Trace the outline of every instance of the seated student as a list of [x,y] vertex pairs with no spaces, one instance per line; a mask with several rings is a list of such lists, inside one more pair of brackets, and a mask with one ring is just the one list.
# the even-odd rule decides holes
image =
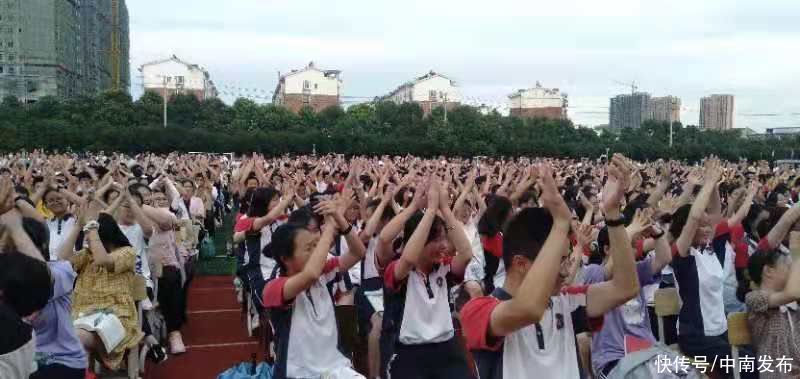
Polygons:
[[476,254],[470,265],[471,270],[476,269],[481,271],[477,276],[482,278],[478,288],[472,281],[465,283],[465,286],[470,293],[470,297],[476,297],[492,293],[496,285],[502,285],[505,277],[505,270],[502,260],[503,228],[513,214],[512,203],[508,198],[501,196],[492,196],[488,202],[488,206],[480,218],[477,227],[482,248]]
[[[319,203],[315,210],[325,216],[321,235],[296,224],[283,224],[274,231],[267,253],[275,259],[280,275],[266,284],[263,294],[263,302],[269,313],[276,331],[277,344],[274,377],[278,379],[295,378],[317,378],[322,376],[333,378],[364,378],[351,369],[351,363],[338,348],[338,335],[332,294],[326,285],[338,272],[345,272],[363,258],[365,249],[351,226],[347,224],[342,214],[349,204],[347,197],[352,195],[347,190],[338,203],[330,200]],[[337,233],[344,234],[352,248],[340,257],[327,257]]]
[[575,335],[570,314],[580,306],[585,306],[588,317],[596,318],[633,298],[639,291],[630,244],[619,209],[630,175],[630,170],[621,156],[615,156],[603,196],[603,206],[609,231],[612,258],[614,262],[610,281],[585,286],[560,288],[568,274],[569,238],[571,212],[560,195],[550,165],[542,165],[539,169],[542,202],[545,208],[525,208],[509,222],[504,238],[503,257],[507,274],[505,284],[490,296],[473,299],[464,306],[461,313],[468,347],[473,353],[481,378],[508,379],[527,378],[533,373],[544,378],[579,378],[579,367],[575,343]]
[[[760,361],[756,365],[762,364],[761,357],[790,358],[791,371],[774,370],[772,373],[763,371],[759,374],[762,379],[785,378],[788,372],[794,375],[800,375],[800,309],[797,302],[800,298],[800,255],[795,255],[794,263],[790,256],[777,249],[766,251],[760,251],[751,256],[748,269],[750,279],[758,288],[746,294],[745,300],[749,313],[748,321],[755,349]],[[797,240],[800,236],[796,235],[791,238]],[[800,246],[792,246],[793,251]]]
[[[446,188],[441,188],[437,180],[433,180],[426,192],[419,188],[411,205],[419,209],[424,192],[427,196],[427,207],[424,213],[417,213],[407,221],[404,230],[404,244],[400,258],[390,263],[386,268],[384,276],[385,309],[383,333],[394,340],[394,352],[388,364],[387,377],[396,378],[465,378],[471,376],[464,352],[456,337],[450,306],[450,287],[461,282],[472,254],[471,247],[463,227],[450,210]],[[437,217],[437,212],[442,213],[443,219]]]
[[717,362],[731,354],[727,334],[727,322],[724,304],[724,279],[734,261],[728,257],[730,246],[730,226],[727,220],[719,221],[720,210],[717,201],[719,196],[714,194],[722,172],[719,161],[715,159],[707,159],[703,177],[703,185],[693,204],[680,207],[673,214],[669,232],[674,241],[672,248],[673,256],[672,265],[682,303],[678,319],[678,344],[683,353],[691,357],[706,357],[711,377],[720,377],[730,374],[718,364],[711,368],[711,362]]
[[[267,257],[262,254],[263,249],[270,243],[273,232],[286,221],[285,211],[294,199],[294,192],[289,192],[281,199],[279,192],[272,187],[255,189],[252,195],[246,217],[241,217],[235,226],[235,233],[244,235],[246,253],[244,257],[244,263],[249,284],[253,291],[255,297],[262,291],[265,282],[276,275],[276,263],[274,259]],[[257,300],[256,304],[261,303]]]
[[42,257],[47,263],[52,278],[53,292],[47,304],[37,316],[33,318],[32,324],[36,332],[37,371],[31,375],[30,379],[47,379],[51,378],[68,379],[83,379],[88,362],[86,354],[73,326],[71,314],[73,287],[75,279],[77,275],[68,261],[61,260],[51,261],[49,255],[48,230],[44,224],[35,220],[26,218],[22,221],[25,232],[42,253]]
[[366,255],[361,264],[361,280],[356,292],[355,303],[358,309],[359,329],[362,333],[367,335],[369,374],[368,378],[372,379],[380,377],[380,350],[379,341],[381,334],[384,308],[383,303],[383,284],[381,272],[376,252],[379,238],[377,237],[385,226],[394,216],[394,212],[388,205],[391,198],[391,192],[386,191],[380,200],[376,199],[367,205],[368,221],[359,236],[367,245]]
[[[606,378],[611,371],[628,352],[632,352],[629,348],[633,341],[646,345],[654,345],[656,340],[650,327],[650,323],[645,296],[645,291],[641,290],[638,295],[623,305],[613,309],[605,314],[602,329],[593,335],[591,351],[592,365],[594,370],[600,378]],[[653,236],[656,240],[655,255],[646,258],[636,263],[636,273],[641,287],[659,282],[661,270],[672,260],[670,248],[663,230],[656,229]],[[584,284],[600,283],[611,278],[613,267],[613,262],[608,255],[610,245],[608,228],[604,228],[600,231],[597,241],[598,247],[602,252],[604,257],[602,265],[590,265],[584,268]]]
[[[89,216],[88,206],[83,206],[78,217],[78,225],[82,227],[87,236],[88,246],[80,252],[73,254],[69,246],[61,249],[60,258],[68,260],[78,274],[75,286],[72,314],[74,319],[103,310],[108,310],[118,317],[125,331],[125,338],[111,351],[105,351],[102,342],[96,333],[78,329],[77,334],[87,352],[97,354],[109,369],[115,370],[120,367],[126,350],[137,345],[143,336],[138,324],[138,315],[131,291],[135,267],[136,253],[112,216],[101,212],[94,221],[85,222],[84,218]],[[74,242],[77,233],[73,233],[68,237],[67,242]]]
[[30,240],[24,230],[19,216],[9,218],[9,211],[0,218],[0,223],[6,228],[0,240],[5,242],[7,237],[12,241],[3,246],[0,255],[0,330],[2,334],[0,341],[0,372],[3,378],[16,379],[27,379],[36,369],[34,358],[36,350],[36,342],[33,329],[28,320],[33,317],[46,306],[53,290],[53,283],[47,266],[38,250]]

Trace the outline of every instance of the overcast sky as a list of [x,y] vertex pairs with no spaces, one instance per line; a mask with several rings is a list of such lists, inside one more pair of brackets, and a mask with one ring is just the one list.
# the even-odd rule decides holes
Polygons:
[[434,69],[459,82],[466,98],[501,105],[512,90],[534,85],[537,80],[547,87],[557,87],[570,94],[570,117],[577,123],[591,126],[608,123],[608,97],[631,90],[615,82],[636,82],[641,90],[656,96],[675,95],[683,100],[683,124],[697,124],[699,97],[712,93],[730,93],[736,96],[736,126],[762,130],[767,127],[800,126],[800,62],[800,0],[749,1],[697,0],[647,1],[621,0],[481,1],[459,0],[405,0],[401,1],[309,0],[129,0],[132,80],[134,97],[141,93],[140,64],[174,54],[187,61],[206,67],[229,103],[237,93],[271,97],[279,72],[302,67],[312,60],[321,68],[343,70],[344,95],[370,97],[385,94],[406,80]]

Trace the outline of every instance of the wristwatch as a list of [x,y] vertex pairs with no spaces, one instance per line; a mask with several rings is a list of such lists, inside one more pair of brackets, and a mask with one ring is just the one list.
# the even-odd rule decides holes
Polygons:
[[349,224],[348,228],[341,232],[340,234],[343,235],[348,235],[353,229],[353,225],[351,224]]
[[606,219],[605,222],[606,226],[611,227],[624,226],[625,222],[625,217],[621,215],[618,219],[614,220]]

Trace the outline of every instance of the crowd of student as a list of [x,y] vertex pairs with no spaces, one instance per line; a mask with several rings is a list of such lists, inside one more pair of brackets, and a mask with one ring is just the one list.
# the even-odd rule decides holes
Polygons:
[[[203,155],[73,156],[34,154],[12,154],[0,160],[0,222],[3,232],[0,260],[0,329],[11,333],[0,341],[0,372],[17,378],[82,378],[95,359],[116,370],[134,347],[143,346],[142,356],[185,353],[180,330],[186,319],[186,292],[194,275],[199,243],[207,235],[232,232],[242,301],[248,304],[248,326],[262,330],[275,378],[548,378],[729,377],[800,378],[800,200],[800,174],[793,167],[772,167],[766,162],[724,162],[712,157],[694,165],[679,161],[634,162],[619,155],[596,160],[516,159],[423,159],[415,157],[279,157],[247,156],[237,160]],[[117,317],[125,336],[110,352],[97,333],[78,326],[80,319],[99,312]],[[727,317],[745,311],[752,340],[732,366]],[[674,287],[681,304],[676,316],[656,326],[657,293]],[[354,329],[367,346],[363,366],[349,336]],[[229,204],[235,210],[233,231],[218,230]],[[146,288],[146,296],[136,296],[137,281]]]

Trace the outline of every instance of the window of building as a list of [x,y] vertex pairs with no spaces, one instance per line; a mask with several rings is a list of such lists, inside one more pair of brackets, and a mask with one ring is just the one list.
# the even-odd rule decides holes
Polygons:
[[0,53],[0,62],[4,61],[3,60],[3,55],[4,54]]
[[1,64],[0,66],[0,74],[3,74],[4,72],[4,68]]
[[429,100],[432,101],[437,101],[437,91],[433,90],[430,90],[429,93]]
[[176,84],[180,85],[184,84],[184,77],[182,76],[176,76],[175,78]]
[[318,85],[316,82],[314,85],[314,89],[318,89]]
[[14,66],[9,66],[8,69],[8,74],[13,75],[15,74],[15,70],[16,71]]
[[308,80],[304,80],[303,83],[303,89],[310,89],[310,82]]
[[8,61],[13,62],[17,61],[16,60],[16,55],[14,54],[8,54]]
[[8,41],[7,43],[7,47],[9,48],[13,48],[14,46],[14,42],[12,41]]

